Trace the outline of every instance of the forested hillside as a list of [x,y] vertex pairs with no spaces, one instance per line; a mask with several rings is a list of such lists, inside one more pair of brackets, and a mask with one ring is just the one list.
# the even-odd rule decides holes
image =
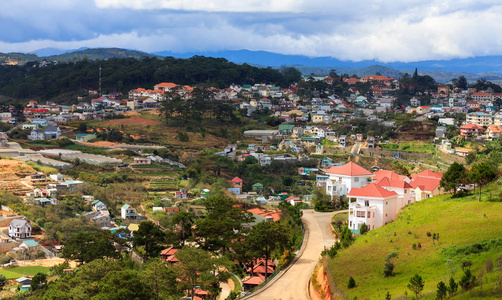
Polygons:
[[238,65],[221,58],[220,59],[195,56],[189,59],[180,59],[169,57],[163,59],[146,57],[141,59],[129,58],[115,58],[99,61],[91,61],[87,60],[74,62],[54,64],[41,67],[38,63],[34,62],[21,66],[0,66],[0,95],[20,99],[52,100],[63,95],[68,99],[72,99],[89,89],[99,89],[99,70],[101,66],[102,82],[102,92],[108,92],[119,91],[124,93],[133,88],[139,87],[152,88],[156,84],[162,82],[172,82],[182,85],[198,85],[215,86],[221,88],[227,87],[232,84],[270,83],[285,86],[297,81],[301,76],[300,72],[293,68],[284,68],[280,71],[270,68],[259,68],[250,66],[246,64]]

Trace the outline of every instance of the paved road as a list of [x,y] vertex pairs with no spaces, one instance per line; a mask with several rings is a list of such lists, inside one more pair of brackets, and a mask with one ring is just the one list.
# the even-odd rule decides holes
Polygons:
[[358,155],[359,153],[360,147],[362,146],[362,142],[356,142],[353,147],[351,151],[351,154],[354,155]]
[[335,240],[330,228],[331,216],[335,213],[319,213],[312,210],[304,210],[302,219],[306,227],[309,232],[308,236],[308,240],[304,241],[306,244],[305,250],[299,259],[280,277],[276,281],[272,281],[270,287],[264,287],[261,292],[259,291],[252,295],[249,299],[253,299],[276,300],[280,299],[284,300],[293,299],[303,300],[308,299],[307,288],[308,282],[320,257],[320,254],[325,247],[328,248],[334,244]]

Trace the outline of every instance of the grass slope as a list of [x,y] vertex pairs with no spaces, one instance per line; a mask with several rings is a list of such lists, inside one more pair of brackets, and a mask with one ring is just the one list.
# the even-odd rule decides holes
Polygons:
[[[339,251],[336,257],[329,262],[332,275],[338,288],[351,299],[384,299],[388,290],[394,299],[405,299],[405,290],[411,299],[412,293],[407,288],[410,278],[419,273],[425,281],[424,299],[434,299],[438,282],[443,280],[446,284],[451,275],[451,269],[447,264],[448,260],[453,261],[458,269],[454,276],[457,283],[463,274],[460,265],[462,260],[472,260],[472,273],[476,276],[485,269],[487,258],[491,258],[495,262],[494,271],[484,276],[483,290],[486,295],[496,295],[494,288],[502,276],[502,269],[497,267],[496,258],[502,255],[502,203],[487,201],[495,198],[500,199],[500,188],[492,184],[483,194],[483,202],[478,202],[475,194],[460,198],[453,199],[448,195],[443,195],[412,204],[402,210],[396,221],[357,238],[353,245],[346,249]],[[383,271],[386,256],[392,252],[398,252],[399,256],[395,261],[395,277],[384,278]],[[473,249],[472,245],[487,240],[496,240],[499,244],[484,248],[478,253],[465,254],[466,250]],[[440,243],[433,244],[432,237],[427,237],[427,232],[440,233]],[[355,279],[357,287],[349,290],[346,285],[351,276]],[[422,250],[413,250],[412,244],[422,244]],[[475,287],[471,297],[479,293],[479,287]],[[461,300],[465,295],[456,297]]]
[[18,267],[3,269],[0,270],[0,274],[4,274],[7,279],[16,279],[24,276],[28,276],[32,277],[36,275],[38,273],[43,273],[48,274],[50,268],[41,266],[29,266],[27,267]]

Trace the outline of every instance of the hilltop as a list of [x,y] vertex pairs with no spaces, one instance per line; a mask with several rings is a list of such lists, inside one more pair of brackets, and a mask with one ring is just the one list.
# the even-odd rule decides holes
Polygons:
[[[437,196],[408,206],[401,211],[397,220],[385,226],[369,232],[365,235],[357,237],[353,245],[346,249],[339,250],[337,255],[329,263],[333,277],[338,289],[351,299],[357,297],[363,299],[384,299],[388,290],[393,299],[399,299],[407,292],[411,298],[412,294],[407,288],[410,278],[418,274],[425,280],[424,299],[435,299],[437,282],[442,281],[447,282],[455,269],[454,278],[458,283],[463,274],[460,266],[462,261],[472,261],[471,271],[475,277],[484,272],[482,289],[485,295],[500,295],[500,288],[497,283],[502,273],[502,269],[497,267],[497,263],[502,257],[502,240],[500,236],[502,220],[502,202],[489,202],[493,199],[499,199],[500,188],[494,185],[484,191],[483,203],[476,201],[475,195],[452,199],[450,195]],[[394,277],[384,278],[383,273],[386,256],[392,252],[397,252],[399,257],[395,261]],[[485,267],[491,259],[495,266],[493,272],[487,273]],[[426,234],[429,233],[440,233],[439,244]],[[355,279],[356,287],[349,290],[347,284],[350,277]],[[472,291],[471,296],[478,296],[481,287],[477,286]],[[414,249],[413,244],[417,245],[421,243],[421,249]]]
[[44,54],[43,50],[28,54],[22,53],[0,53],[0,61],[2,61],[6,64],[23,65],[30,61],[47,61],[68,62],[86,60],[94,61],[99,60],[106,60],[112,58],[134,58],[139,59],[145,57],[155,57],[155,55],[140,51],[117,48],[93,48],[91,49],[84,49],[66,52],[62,50],[58,51],[51,51],[55,53],[60,52],[60,54],[44,56],[36,54]]

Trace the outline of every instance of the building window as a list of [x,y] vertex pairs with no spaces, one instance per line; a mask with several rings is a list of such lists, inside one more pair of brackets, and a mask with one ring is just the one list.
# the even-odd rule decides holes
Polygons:
[[386,202],[386,205],[388,205],[388,202]]
[[369,207],[369,200],[365,200],[365,202],[364,202],[366,207]]
[[387,217],[387,214],[385,214],[385,217]]
[[355,177],[354,180],[354,182],[359,182],[359,178],[357,177]]
[[368,211],[367,214],[367,218],[371,218],[371,212]]

